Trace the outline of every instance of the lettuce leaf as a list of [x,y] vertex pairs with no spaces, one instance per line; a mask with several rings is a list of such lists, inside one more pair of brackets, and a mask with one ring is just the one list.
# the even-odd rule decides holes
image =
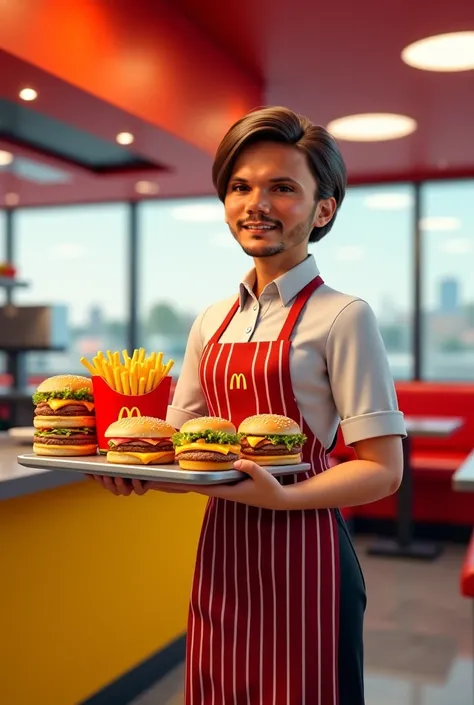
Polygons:
[[280,444],[284,444],[288,450],[292,450],[293,447],[297,446],[301,446],[307,441],[307,436],[303,434],[296,434],[292,435],[272,435],[264,436],[265,440],[269,441],[274,445]]
[[68,389],[59,390],[50,392],[37,392],[33,394],[32,399],[34,404],[37,405],[40,403],[48,401],[52,399],[67,399],[93,402],[94,400],[89,388],[82,388],[75,391]]
[[37,436],[44,436],[44,437],[61,435],[62,436],[69,436],[73,434],[92,435],[96,434],[96,428],[84,427],[86,428],[64,428],[41,430],[36,429],[35,434]]
[[206,430],[199,433],[182,433],[180,432],[173,434],[172,439],[173,444],[175,447],[192,443],[203,439],[206,443],[221,444],[228,444],[233,445],[240,444],[240,434],[230,434],[220,431]]

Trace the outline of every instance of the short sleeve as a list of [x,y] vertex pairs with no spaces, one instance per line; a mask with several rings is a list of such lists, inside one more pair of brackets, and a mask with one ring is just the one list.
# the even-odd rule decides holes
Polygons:
[[172,402],[167,411],[167,420],[174,428],[179,429],[189,419],[208,414],[207,404],[200,385],[199,374],[199,365],[203,348],[201,326],[205,312],[197,317],[192,326],[189,334],[182,367],[175,390]]
[[403,414],[399,411],[394,383],[389,366],[386,352],[374,312],[366,302],[358,299],[351,302],[339,313],[332,326],[328,336],[326,350],[328,374],[335,405],[341,421],[341,429],[346,446],[361,440],[388,435],[406,436]]

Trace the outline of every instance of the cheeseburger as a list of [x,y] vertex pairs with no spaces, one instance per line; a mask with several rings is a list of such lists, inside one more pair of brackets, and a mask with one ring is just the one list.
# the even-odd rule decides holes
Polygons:
[[289,417],[272,414],[261,414],[246,418],[240,425],[238,430],[241,438],[241,457],[253,461],[259,465],[272,465],[276,466],[297,464],[301,462],[301,455],[302,447],[307,439],[296,422]]
[[174,434],[173,441],[177,460],[181,469],[195,471],[201,471],[226,470],[233,469],[233,464],[239,457],[240,448],[239,437],[236,432],[235,426],[228,420],[218,417],[198,417],[184,423],[179,432]]
[[171,438],[175,431],[173,427],[161,419],[147,416],[124,418],[112,423],[105,432],[105,437],[109,439],[108,443],[109,449],[106,458],[108,462],[118,464],[142,464],[146,465],[169,464],[174,463],[174,450]]
[[33,450],[37,455],[50,456],[72,456],[95,455],[97,451],[96,424],[93,399],[92,383],[90,379],[84,376],[68,375],[57,375],[44,380],[38,387],[32,398],[35,406],[34,421],[35,432],[33,442]]

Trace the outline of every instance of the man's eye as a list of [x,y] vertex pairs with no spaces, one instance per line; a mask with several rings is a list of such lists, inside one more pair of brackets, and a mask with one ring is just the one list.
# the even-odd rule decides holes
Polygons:
[[286,185],[280,185],[276,187],[278,191],[279,190],[285,192],[292,192],[295,190],[291,187]]

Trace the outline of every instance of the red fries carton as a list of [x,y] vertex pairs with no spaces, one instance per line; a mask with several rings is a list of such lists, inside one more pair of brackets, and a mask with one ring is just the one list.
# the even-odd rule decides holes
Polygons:
[[93,375],[92,380],[94,397],[97,434],[99,452],[105,454],[108,450],[108,441],[105,437],[105,433],[110,424],[126,416],[150,416],[165,419],[170,395],[172,376],[165,376],[157,386],[147,393],[139,394],[123,394],[116,391],[100,375]]

